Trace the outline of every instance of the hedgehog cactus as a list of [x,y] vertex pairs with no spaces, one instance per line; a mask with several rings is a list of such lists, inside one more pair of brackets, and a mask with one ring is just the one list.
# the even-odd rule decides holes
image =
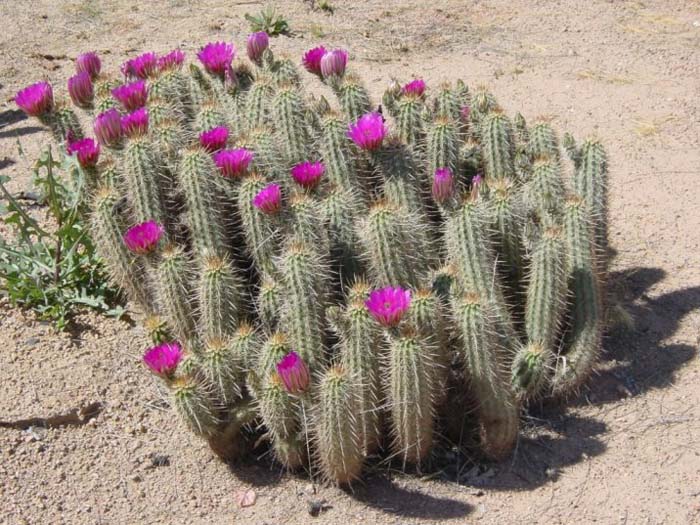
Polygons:
[[[574,165],[570,182],[555,130],[545,121],[529,126],[520,113],[510,119],[485,87],[470,90],[461,81],[432,88],[422,79],[393,84],[382,97],[387,116],[371,110],[376,107],[343,50],[312,49],[303,56],[304,73],[289,59],[274,56],[264,32],[249,36],[245,64],[230,42],[205,45],[189,68],[178,49],[161,57],[149,52],[124,64],[125,85],[114,85],[93,52],[79,57],[67,91],[76,106],[93,118],[96,142],[85,138],[75,112],[43,81],[20,91],[14,99],[22,110],[44,123],[85,172],[93,198],[91,231],[113,279],[130,298],[154,344],[143,359],[172,392],[172,405],[185,423],[224,458],[244,452],[262,433],[278,461],[289,468],[308,467],[333,483],[346,484],[359,477],[368,457],[388,452],[404,466],[420,467],[440,443],[449,399],[471,400],[476,410],[472,421],[483,455],[497,459],[507,456],[517,441],[520,411],[534,398],[571,395],[588,378],[601,351],[604,298],[601,275],[607,268],[607,159],[601,143],[592,138],[578,146],[568,134],[562,142]],[[336,103],[306,95],[303,80],[326,83]]]

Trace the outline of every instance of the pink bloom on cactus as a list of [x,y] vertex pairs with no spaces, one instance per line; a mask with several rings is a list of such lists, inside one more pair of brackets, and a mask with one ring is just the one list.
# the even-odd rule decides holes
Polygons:
[[94,96],[94,91],[92,81],[90,75],[86,72],[81,72],[69,78],[68,83],[68,91],[71,99],[76,106],[83,108],[87,108],[91,107]]
[[94,122],[94,131],[97,138],[100,143],[108,147],[116,147],[120,142],[123,134],[121,116],[118,110],[111,109],[98,115]]
[[483,177],[481,173],[477,173],[471,180],[472,187],[475,188],[479,186],[480,186],[483,181]]
[[155,249],[164,233],[163,227],[155,221],[151,220],[133,226],[127,230],[123,236],[124,243],[131,252],[139,254],[146,254],[151,252]]
[[180,344],[176,342],[168,342],[149,348],[145,353],[143,357],[144,363],[155,373],[162,376],[169,376],[173,374],[182,358],[183,353]]
[[310,375],[309,370],[305,362],[297,353],[292,351],[282,358],[276,366],[277,372],[284,385],[286,391],[292,394],[300,394],[307,390],[310,382]]
[[84,168],[92,168],[97,164],[100,152],[100,144],[93,139],[87,138],[74,141],[69,140],[66,147],[68,155],[76,154],[79,164]]
[[215,74],[223,77],[227,71],[231,68],[231,64],[236,52],[234,45],[229,43],[222,42],[208,43],[197,55],[199,59],[209,73]]
[[409,309],[411,302],[411,291],[399,287],[386,287],[370,293],[369,298],[365,301],[365,305],[371,315],[382,325],[388,327],[393,327],[398,325],[402,317]]
[[227,127],[219,126],[221,127],[216,127],[200,134],[199,139],[201,146],[206,150],[211,153],[218,151],[225,148],[229,133]]
[[53,109],[53,92],[51,84],[47,82],[38,82],[19,91],[15,97],[15,103],[29,116],[39,117],[48,113]]
[[309,50],[303,55],[302,62],[303,66],[310,72],[317,75],[321,75],[321,61],[326,53],[326,49],[322,46],[317,47]]
[[78,56],[76,59],[76,70],[78,73],[87,72],[92,80],[96,79],[101,70],[101,62],[99,56],[94,52],[88,52]]
[[148,112],[146,108],[140,108],[133,112],[128,114],[121,118],[121,124],[124,134],[129,138],[137,136],[144,135],[148,132],[149,116]]
[[422,79],[416,79],[402,86],[402,94],[416,97],[420,97],[424,94],[426,87],[426,82]]
[[214,161],[223,176],[230,178],[240,177],[246,173],[250,164],[254,157],[254,152],[243,148],[239,148],[232,150],[224,150],[217,152],[214,156]]
[[155,52],[148,52],[127,61],[121,66],[121,70],[125,77],[135,77],[144,80],[158,71],[159,65],[159,60]]
[[295,182],[304,188],[311,189],[317,186],[321,178],[325,172],[325,165],[321,162],[308,162],[308,161],[296,165],[291,168],[291,175]]
[[359,118],[355,123],[350,124],[348,132],[348,136],[360,149],[371,151],[378,149],[382,144],[387,132],[382,115],[375,112],[373,113],[368,113]]
[[452,196],[454,189],[454,178],[450,169],[446,167],[436,169],[434,174],[432,186],[432,195],[436,202],[443,203]]
[[256,32],[249,35],[247,41],[247,54],[250,60],[257,63],[261,60],[263,52],[269,47],[269,39],[268,35],[264,30],[259,32]]
[[252,200],[253,205],[262,212],[268,214],[274,214],[281,208],[281,198],[282,198],[280,185],[272,183],[268,185],[259,192]]
[[185,53],[178,49],[176,49],[163,56],[158,59],[158,67],[160,71],[172,70],[179,68],[183,64],[185,57]]
[[471,111],[469,105],[466,105],[461,107],[460,111],[460,115],[463,121],[468,121],[470,116]]
[[321,73],[324,78],[335,76],[341,77],[344,74],[347,63],[348,57],[347,51],[340,49],[336,49],[331,51],[326,52],[321,59],[320,66]]
[[114,98],[120,102],[127,111],[133,111],[144,106],[146,103],[148,94],[147,92],[146,83],[143,79],[135,82],[123,85],[113,89],[111,92]]

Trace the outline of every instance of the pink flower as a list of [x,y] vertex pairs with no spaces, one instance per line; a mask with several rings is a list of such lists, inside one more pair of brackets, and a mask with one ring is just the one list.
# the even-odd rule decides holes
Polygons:
[[281,204],[281,186],[273,183],[268,185],[259,192],[252,200],[253,205],[265,214],[273,214],[280,210]]
[[392,327],[397,326],[403,316],[409,308],[411,303],[411,292],[400,287],[386,287],[370,293],[369,298],[365,301],[365,305],[371,315],[382,325],[386,327]]
[[402,94],[407,95],[413,96],[417,98],[422,96],[424,94],[426,87],[425,81],[421,79],[416,79],[402,86]]
[[199,139],[200,143],[204,149],[211,153],[215,152],[224,148],[228,139],[229,133],[227,127],[220,126],[199,134]]
[[475,188],[479,186],[480,186],[483,181],[483,177],[482,177],[481,173],[477,173],[471,180],[472,187]]
[[93,85],[90,75],[86,72],[81,72],[69,78],[68,83],[68,91],[71,99],[76,106],[83,108],[91,108],[94,95]]
[[182,348],[178,342],[168,342],[149,348],[145,353],[143,357],[144,363],[155,373],[161,376],[171,376],[175,371],[183,356]]
[[147,109],[142,107],[133,112],[128,114],[121,118],[121,125],[124,135],[130,138],[137,136],[144,135],[148,132],[149,116]]
[[296,165],[291,168],[291,175],[295,182],[304,188],[309,189],[316,187],[325,172],[325,165],[321,162],[308,162],[308,161]]
[[123,133],[122,128],[122,120],[119,111],[115,109],[111,109],[98,115],[94,122],[94,132],[99,142],[103,145],[109,147],[114,147],[118,146],[122,138]]
[[247,173],[248,168],[254,157],[254,153],[244,148],[240,148],[232,150],[223,150],[216,153],[213,158],[222,175],[229,178],[239,177]]
[[133,111],[144,106],[146,103],[148,94],[147,93],[146,84],[144,80],[140,80],[132,83],[125,84],[114,89],[111,92],[114,98],[120,102],[127,111]]
[[371,151],[378,149],[382,144],[387,132],[382,116],[378,113],[368,113],[359,118],[355,123],[350,124],[348,132],[348,136],[360,149]]
[[295,352],[289,352],[276,366],[276,370],[284,385],[286,391],[291,394],[300,394],[307,390],[310,382],[310,376],[308,368],[306,364],[300,356]]
[[178,69],[183,64],[185,57],[185,53],[178,49],[176,49],[163,56],[158,59],[158,67],[160,71],[165,71],[169,70]]
[[323,78],[326,78],[334,76],[343,77],[347,63],[348,55],[347,51],[340,49],[336,49],[331,51],[326,52],[321,59],[320,64],[320,68]]
[[95,81],[101,70],[101,62],[99,56],[94,52],[88,52],[78,56],[76,59],[76,71],[79,73],[85,72],[89,74],[91,79]]
[[122,65],[121,70],[125,77],[135,77],[144,80],[158,71],[158,56],[153,52],[148,52],[129,60]]
[[446,167],[442,168],[438,168],[434,174],[432,186],[432,195],[436,202],[442,203],[449,199],[452,196],[454,188],[454,178],[450,169]]
[[269,39],[268,34],[264,31],[249,34],[247,41],[247,54],[252,62],[259,63],[262,57],[263,52],[269,47]]
[[307,71],[320,76],[321,74],[321,61],[323,57],[326,53],[326,49],[322,46],[318,46],[320,47],[313,48],[309,50],[303,55],[302,62],[303,65]]
[[19,91],[15,97],[15,103],[29,116],[39,117],[48,113],[53,109],[53,93],[51,84],[47,82],[38,82]]
[[208,72],[223,77],[227,71],[231,68],[231,64],[236,52],[234,45],[224,42],[208,43],[197,55],[200,60]]
[[146,254],[151,252],[155,249],[164,233],[163,227],[155,221],[151,220],[133,226],[126,231],[123,236],[124,243],[131,252],[139,254]]
[[467,121],[469,120],[470,114],[470,105],[466,105],[461,107],[460,111],[460,115],[462,119],[462,120]]
[[93,139],[88,138],[75,141],[68,141],[66,148],[69,155],[76,154],[79,163],[84,169],[95,167],[98,161],[100,152],[100,145]]

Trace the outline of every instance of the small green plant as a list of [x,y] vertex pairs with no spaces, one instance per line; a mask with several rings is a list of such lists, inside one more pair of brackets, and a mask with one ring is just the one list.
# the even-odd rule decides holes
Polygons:
[[107,278],[85,227],[86,205],[82,196],[85,192],[82,173],[68,156],[62,166],[73,176],[69,181],[57,176],[56,171],[63,164],[55,160],[51,150],[46,149],[35,165],[33,182],[39,193],[38,204],[46,209],[55,229],[46,228],[30,215],[29,206],[23,205],[6,188],[9,177],[0,176],[0,192],[5,202],[0,202],[0,219],[14,231],[11,238],[0,237],[0,292],[8,297],[12,304],[35,310],[42,319],[53,321],[58,329],[65,329],[70,318],[81,308],[88,307],[119,317],[125,312],[118,300],[116,289],[107,284]]
[[270,36],[285,35],[289,33],[289,24],[283,15],[278,14],[275,8],[271,6],[264,9],[256,16],[250,14],[246,14],[245,17],[250,23],[251,31],[256,32],[264,31]]

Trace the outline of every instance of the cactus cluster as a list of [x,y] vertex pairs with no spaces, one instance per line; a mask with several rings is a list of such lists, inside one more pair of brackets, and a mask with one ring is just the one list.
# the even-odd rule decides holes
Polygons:
[[[290,468],[309,468],[331,482],[346,484],[359,477],[368,458],[381,453],[394,458],[403,466],[424,464],[437,441],[454,427],[449,420],[474,409],[468,426],[485,457],[503,459],[516,445],[521,409],[540,397],[570,395],[588,378],[600,351],[604,314],[602,277],[606,269],[606,155],[599,141],[590,138],[579,146],[566,134],[563,142],[574,167],[566,177],[557,136],[546,120],[529,125],[519,113],[511,120],[485,88],[470,89],[462,81],[438,86],[430,96],[423,80],[391,85],[377,108],[360,79],[347,68],[347,52],[316,47],[304,55],[301,69],[290,59],[273,55],[266,38],[254,33],[248,38],[248,60],[236,58],[233,44],[209,43],[188,66],[179,50],[160,57],[148,52],[123,64],[124,85],[101,72],[98,56],[89,53],[78,58],[78,74],[68,82],[71,99],[94,119],[95,140],[85,139],[76,113],[64,102],[54,101],[51,85],[40,83],[19,92],[16,103],[45,123],[86,171],[93,208],[90,231],[112,275],[140,313],[153,345],[144,356],[145,363],[166,382],[178,415],[222,457],[234,458],[263,433],[277,461]],[[311,96],[303,85],[315,75],[327,96]]]

